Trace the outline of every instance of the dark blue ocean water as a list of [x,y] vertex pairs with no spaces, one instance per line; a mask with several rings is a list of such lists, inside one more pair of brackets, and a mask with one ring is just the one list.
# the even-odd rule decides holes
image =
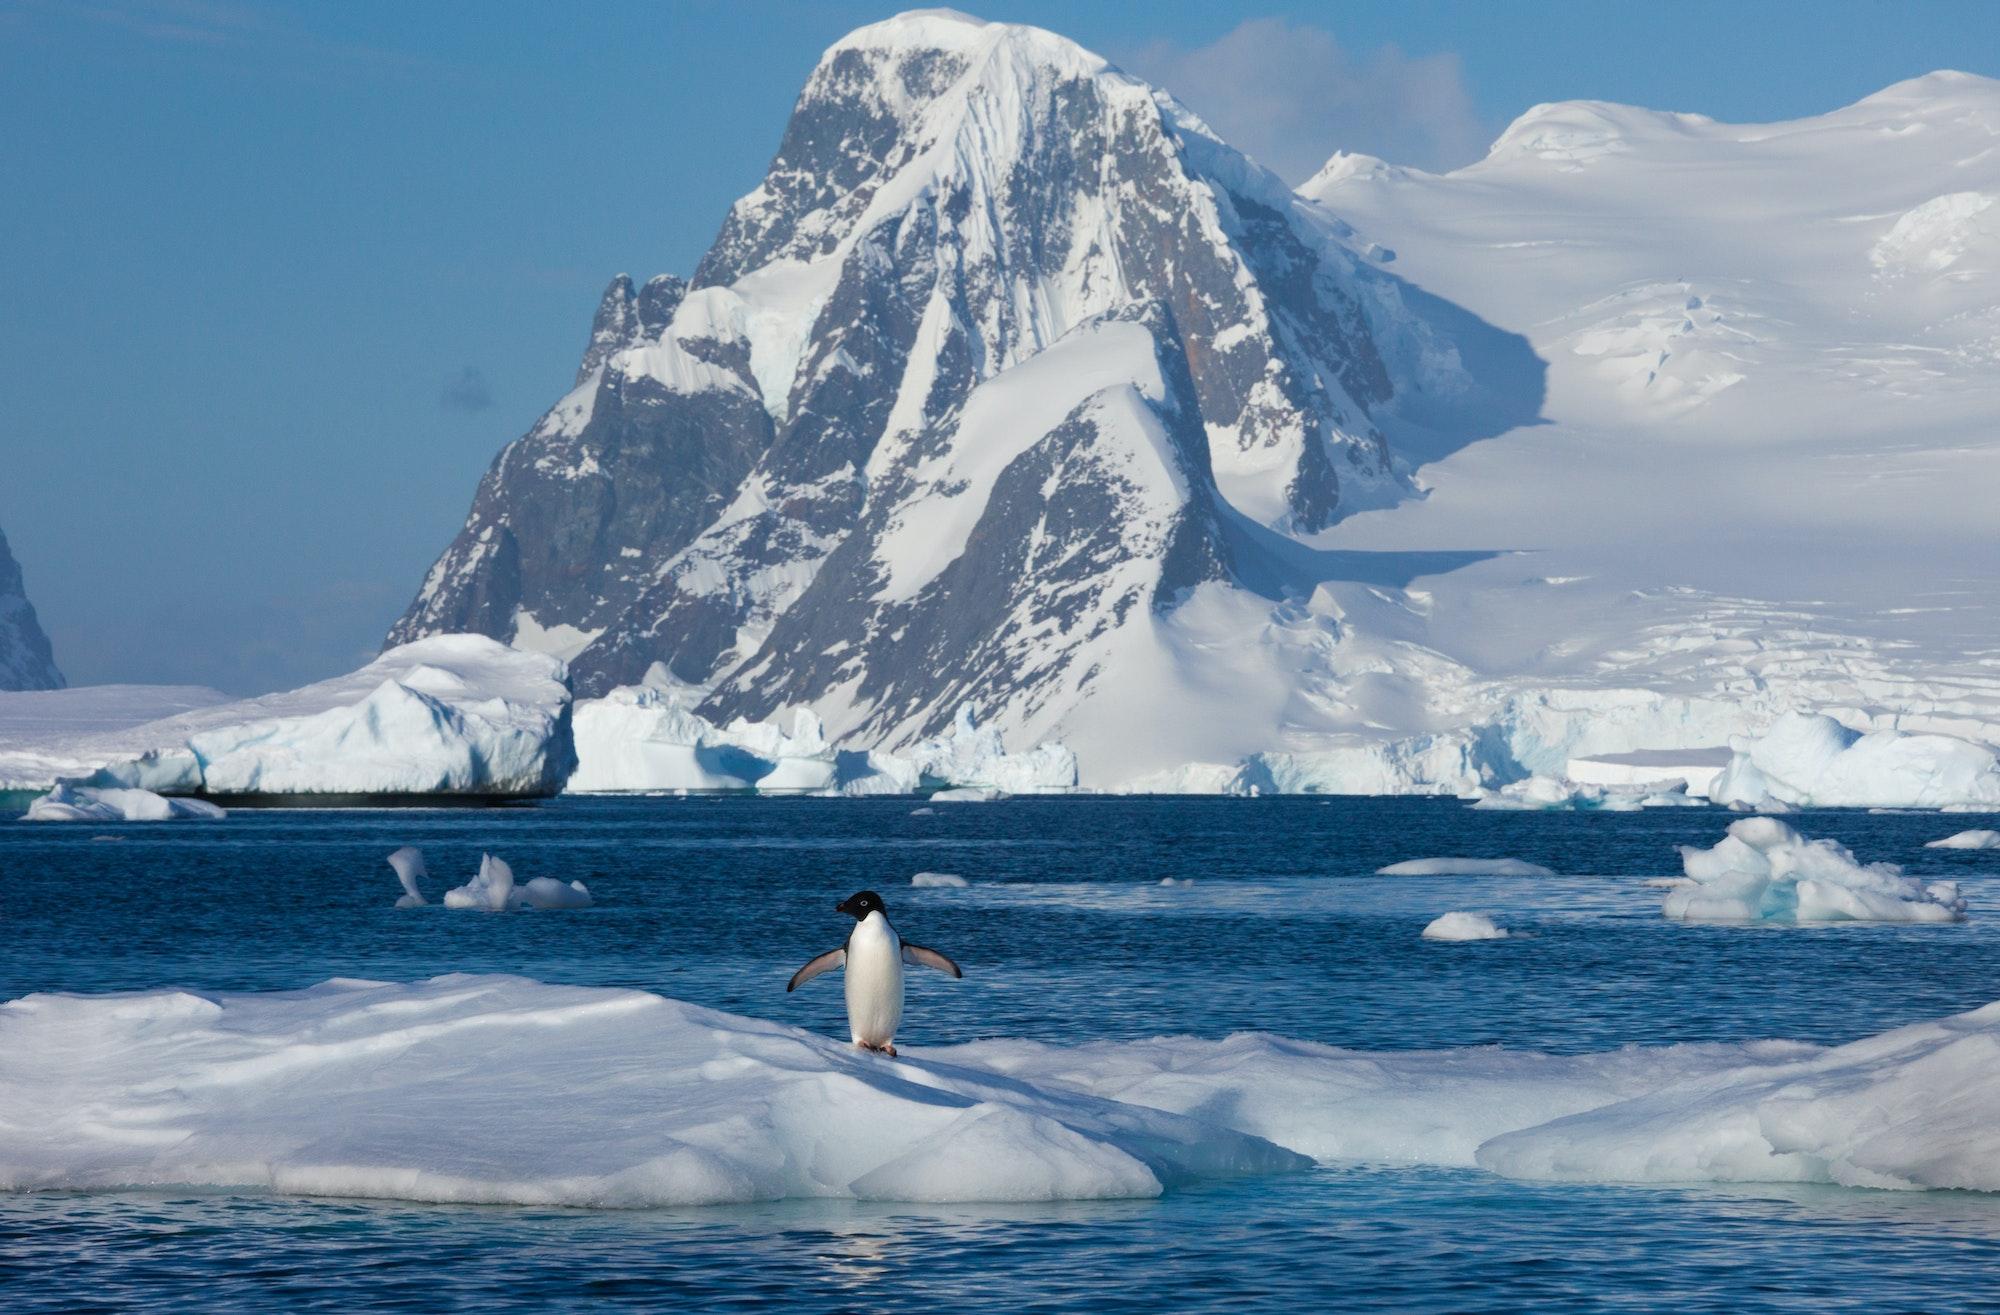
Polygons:
[[[1705,808],[1610,814],[1476,812],[1449,800],[1043,800],[919,808],[909,800],[567,799],[539,807],[488,811],[243,812],[220,824],[0,826],[0,998],[41,990],[294,988],[338,975],[402,980],[455,971],[508,971],[551,981],[630,986],[843,1034],[838,987],[783,994],[790,971],[846,934],[834,900],[864,886],[880,890],[904,933],[958,957],[967,981],[915,978],[901,1040],[921,1046],[1003,1035],[1062,1041],[1256,1029],[1365,1049],[1499,1044],[1562,1050],[1770,1036],[1836,1042],[2000,999],[2000,854],[1924,850],[1922,842],[1994,818],[1816,812],[1788,820],[1874,859],[1963,880],[1974,914],[1960,926],[1762,930],[1669,924],[1643,878],[1678,872],[1677,844],[1713,844],[1730,817]],[[0,1195],[0,1310],[539,1309],[566,1307],[1029,1310],[1658,1308],[1931,1310],[1986,1305],[2000,1249],[2000,1198],[1961,1193],[1551,1187],[1504,1182],[1472,1171],[1327,1170],[1176,1192],[1154,1202],[945,1208],[810,1202],[728,1209],[617,1213],[153,1193]],[[519,875],[584,879],[600,902],[587,912],[492,917],[391,907],[398,888],[381,857],[405,842],[425,847],[435,894],[469,875],[484,849],[508,858]],[[1551,879],[1371,876],[1384,863],[1441,854],[1527,858],[1565,874]],[[1504,942],[1441,947],[1417,939],[1429,918],[1454,907],[1488,911],[1518,935]],[[963,874],[965,890],[910,888],[918,870]]]

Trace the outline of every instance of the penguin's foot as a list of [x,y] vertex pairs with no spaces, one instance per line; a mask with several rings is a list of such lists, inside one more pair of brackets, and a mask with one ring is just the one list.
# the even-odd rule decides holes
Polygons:
[[898,1055],[892,1043],[884,1043],[879,1045],[857,1040],[854,1044],[862,1050],[880,1053],[892,1058]]

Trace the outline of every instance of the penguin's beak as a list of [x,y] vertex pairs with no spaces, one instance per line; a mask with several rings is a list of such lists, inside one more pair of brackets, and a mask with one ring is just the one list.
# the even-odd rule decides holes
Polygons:
[[836,911],[853,917],[853,911],[851,907],[852,898],[850,897],[837,903],[835,907]]

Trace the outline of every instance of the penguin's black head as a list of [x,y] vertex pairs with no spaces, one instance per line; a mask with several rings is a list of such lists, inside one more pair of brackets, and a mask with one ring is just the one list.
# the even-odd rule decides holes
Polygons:
[[836,905],[836,911],[848,914],[858,921],[866,918],[870,913],[883,911],[884,906],[880,896],[871,890],[864,890],[850,897]]

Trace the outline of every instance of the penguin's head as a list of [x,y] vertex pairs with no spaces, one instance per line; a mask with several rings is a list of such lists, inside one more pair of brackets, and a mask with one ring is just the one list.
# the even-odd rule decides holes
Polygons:
[[871,913],[882,912],[884,907],[880,896],[871,890],[864,890],[836,904],[836,911],[848,914],[858,921],[864,919]]

